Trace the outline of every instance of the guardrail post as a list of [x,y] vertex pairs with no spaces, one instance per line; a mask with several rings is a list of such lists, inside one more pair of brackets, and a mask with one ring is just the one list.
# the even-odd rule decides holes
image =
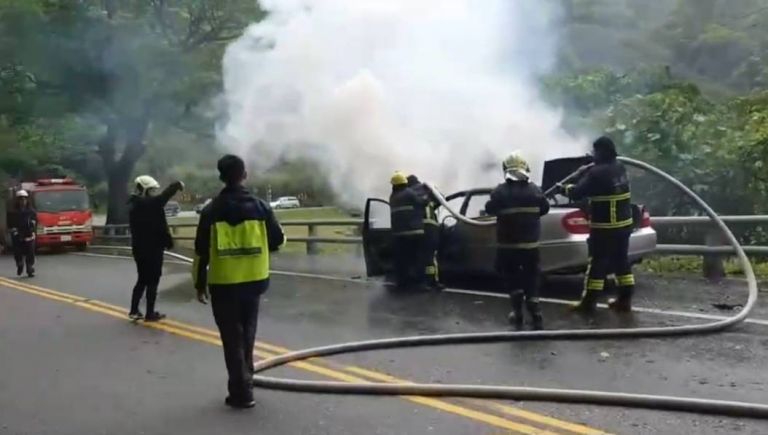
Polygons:
[[[719,254],[706,254],[703,258],[703,276],[711,281],[720,281],[725,277],[724,256]],[[715,247],[724,245],[723,235],[719,229],[713,227],[708,230],[705,238],[705,242],[707,246]]]
[[[306,246],[306,251],[307,255],[315,255],[319,253],[317,243],[313,241],[307,241]],[[312,224],[308,224],[308,237],[317,237],[317,226]]]

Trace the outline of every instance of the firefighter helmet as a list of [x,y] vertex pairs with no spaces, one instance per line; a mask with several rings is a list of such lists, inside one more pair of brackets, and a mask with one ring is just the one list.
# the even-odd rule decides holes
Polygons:
[[18,198],[28,198],[29,196],[28,192],[25,190],[19,190],[15,193],[15,197]]
[[143,175],[136,178],[135,182],[137,190],[142,193],[146,193],[153,189],[158,189],[160,186],[158,182],[152,177],[148,175]]
[[396,171],[392,176],[391,179],[391,184],[394,186],[408,185],[408,181],[406,175],[400,171]]
[[530,168],[526,160],[518,153],[516,152],[511,154],[503,161],[502,166],[506,179],[518,181],[527,181],[530,177]]

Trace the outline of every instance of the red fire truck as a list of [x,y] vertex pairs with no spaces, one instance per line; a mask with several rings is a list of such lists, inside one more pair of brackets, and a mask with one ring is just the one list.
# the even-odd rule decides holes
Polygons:
[[0,203],[0,242],[6,247],[10,247],[10,237],[7,226],[8,211],[13,210],[15,192],[21,189],[26,190],[30,196],[31,203],[37,213],[38,219],[38,225],[36,242],[38,247],[72,246],[84,251],[93,239],[92,220],[93,215],[90,207],[88,194],[85,187],[68,178],[61,179],[42,179],[32,182],[24,182],[7,189],[5,197]]

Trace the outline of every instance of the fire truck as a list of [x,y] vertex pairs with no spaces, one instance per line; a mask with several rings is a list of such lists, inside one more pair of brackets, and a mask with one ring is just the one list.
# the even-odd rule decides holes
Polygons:
[[29,194],[32,207],[37,211],[38,223],[36,243],[37,247],[56,247],[73,246],[80,250],[85,250],[91,242],[93,237],[92,222],[93,215],[89,202],[89,196],[85,187],[68,178],[59,179],[42,179],[31,182],[22,182],[6,189],[5,196],[0,202],[0,242],[3,246],[4,250],[11,246],[10,235],[8,229],[8,214],[15,206],[15,193],[19,190],[26,190]]

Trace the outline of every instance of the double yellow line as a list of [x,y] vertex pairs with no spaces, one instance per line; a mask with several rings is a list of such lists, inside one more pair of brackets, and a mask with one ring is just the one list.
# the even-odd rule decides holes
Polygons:
[[[605,432],[579,424],[570,423],[540,414],[495,402],[476,400],[461,400],[451,401],[419,396],[399,396],[404,400],[426,406],[516,433],[542,435],[551,435],[559,433],[572,433],[584,435],[603,435]],[[339,381],[355,383],[368,382],[402,383],[408,382],[386,374],[353,366],[339,365],[326,360],[315,359],[291,363],[292,367]],[[18,290],[41,297],[77,306],[84,309],[122,319],[126,319],[127,311],[121,307],[99,301],[0,277],[0,286]],[[221,346],[221,341],[217,331],[167,319],[160,322],[140,323],[144,326],[213,345]],[[282,347],[262,342],[257,342],[254,354],[261,358],[269,358],[291,351]],[[535,424],[534,426],[510,420],[499,415],[509,416]],[[475,408],[483,408],[488,410],[480,410]],[[563,432],[552,432],[556,430]]]

